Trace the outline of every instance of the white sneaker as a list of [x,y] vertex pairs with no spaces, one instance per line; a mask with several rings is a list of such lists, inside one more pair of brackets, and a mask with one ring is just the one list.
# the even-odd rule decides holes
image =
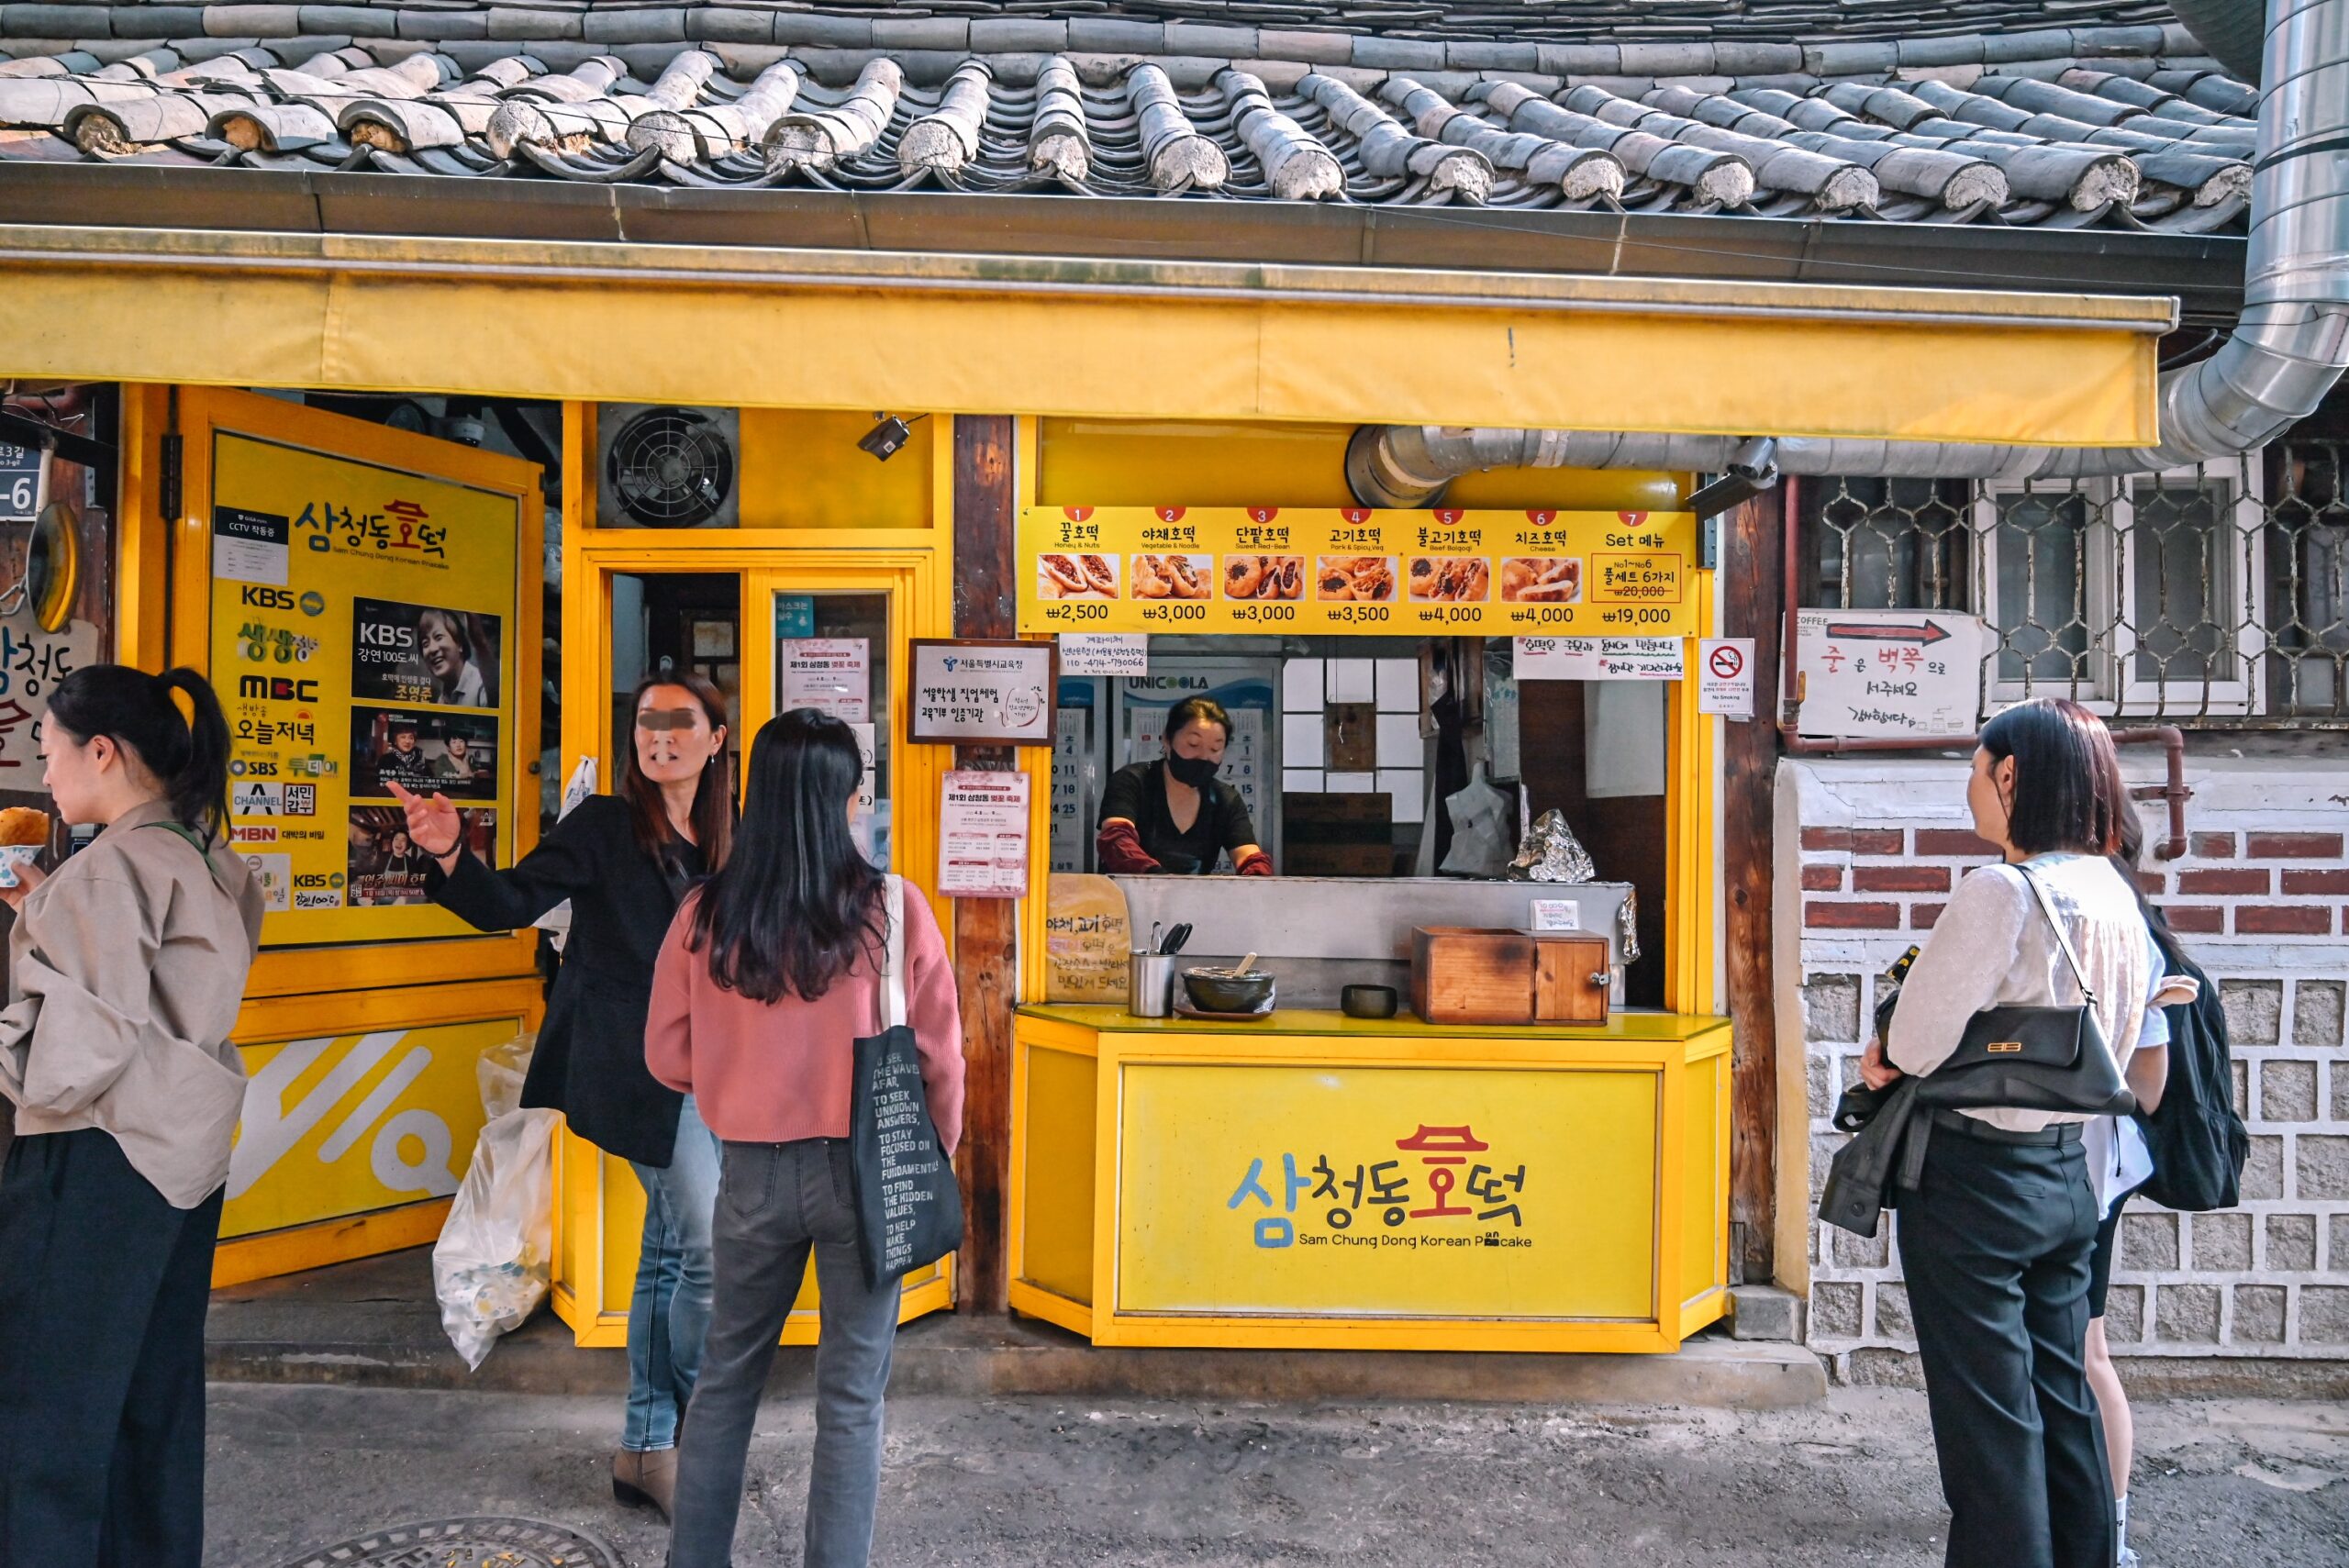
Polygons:
[[2115,1568],[2140,1568],[2140,1558],[2132,1549],[2123,1546],[2120,1550]]

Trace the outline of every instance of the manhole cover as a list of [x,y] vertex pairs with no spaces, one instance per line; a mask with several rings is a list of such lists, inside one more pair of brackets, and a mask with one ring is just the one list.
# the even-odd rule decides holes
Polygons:
[[396,1525],[301,1555],[284,1568],[622,1568],[618,1555],[599,1540],[566,1527],[529,1519],[485,1517]]

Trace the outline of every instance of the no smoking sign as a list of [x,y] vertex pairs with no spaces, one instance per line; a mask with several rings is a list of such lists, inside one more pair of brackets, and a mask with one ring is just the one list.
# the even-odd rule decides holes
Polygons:
[[1700,639],[1698,671],[1698,705],[1700,713],[1718,715],[1733,722],[1752,719],[1754,701],[1753,670],[1754,641],[1752,638]]

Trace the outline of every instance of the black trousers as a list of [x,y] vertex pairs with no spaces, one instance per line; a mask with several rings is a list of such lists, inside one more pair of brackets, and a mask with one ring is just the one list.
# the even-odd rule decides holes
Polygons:
[[1945,1561],[1950,1568],[2111,1568],[2117,1551],[2111,1490],[2100,1421],[2084,1371],[2090,1257],[2099,1218],[2081,1145],[1997,1143],[1934,1126],[1919,1190],[1898,1194],[1898,1239],[1926,1384],[1940,1473],[1952,1519]]
[[0,1568],[200,1568],[203,1542],[205,1401],[203,1330],[223,1195],[217,1191],[194,1210],[176,1209],[130,1165],[110,1134],[83,1130],[17,1138],[0,1172]]

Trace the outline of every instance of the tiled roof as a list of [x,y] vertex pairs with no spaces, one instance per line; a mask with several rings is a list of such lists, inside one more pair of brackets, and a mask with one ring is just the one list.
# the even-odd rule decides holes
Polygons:
[[[722,187],[1001,191],[1812,217],[2198,232],[2240,228],[2249,191],[2255,93],[2221,73],[2176,26],[2132,25],[1920,36],[1987,14],[2131,16],[2162,7],[1852,0],[1782,6],[1695,0],[1556,0],[1509,17],[1511,42],[1406,37],[1414,17],[1451,33],[1501,24],[1497,16],[1383,0],[1354,6],[1186,4],[1186,12],[1297,19],[1300,30],[1146,19],[1004,17],[974,1],[971,17],[673,7],[73,6],[0,5],[0,34],[106,24],[111,42],[72,31],[0,65],[0,161],[93,160]],[[125,42],[124,18],[185,13],[210,28],[298,34]],[[379,37],[384,19],[430,38]],[[1586,41],[1541,43],[1545,28]]]

